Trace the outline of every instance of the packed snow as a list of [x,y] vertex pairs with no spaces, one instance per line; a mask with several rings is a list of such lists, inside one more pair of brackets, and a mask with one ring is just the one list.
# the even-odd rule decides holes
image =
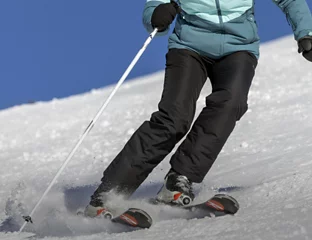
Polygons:
[[[170,155],[157,167],[129,201],[125,202],[117,197],[114,202],[125,209],[129,206],[143,208],[153,217],[154,223],[150,229],[124,233],[122,228],[100,219],[91,220],[82,218],[75,214],[77,210],[85,207],[91,194],[99,183],[103,171],[120,150],[138,126],[156,110],[161,95],[164,71],[125,82],[102,115],[48,195],[33,216],[34,224],[28,224],[21,235],[16,233],[23,222],[22,216],[29,214],[56,173],[114,86],[94,90],[88,93],[51,101],[19,106],[0,111],[0,238],[10,240],[23,239],[27,237],[34,239],[44,238],[48,240],[57,239],[93,240],[116,239],[204,239],[216,240],[237,239],[243,240],[282,239],[312,239],[311,223],[312,219],[312,73],[311,63],[298,54],[296,43],[292,37],[286,37],[261,45],[261,57],[249,96],[249,110],[240,121],[203,183],[194,185],[197,195],[196,202],[200,202],[211,197],[218,192],[226,192],[236,198],[240,204],[240,209],[235,216],[186,220],[178,216],[180,211],[169,207],[150,205],[147,200],[157,193],[169,168]],[[209,79],[199,98],[197,115],[204,105],[206,96],[211,92]]]

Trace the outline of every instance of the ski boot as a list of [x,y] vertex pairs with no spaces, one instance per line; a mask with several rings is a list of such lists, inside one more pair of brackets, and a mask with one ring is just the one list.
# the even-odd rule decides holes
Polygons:
[[114,218],[114,214],[108,209],[104,207],[100,206],[96,207],[89,204],[85,209],[83,213],[84,215],[84,216],[92,218],[99,218],[112,219]]
[[171,169],[167,175],[166,175],[164,184],[158,193],[156,199],[157,202],[169,204],[174,205],[186,206],[191,204],[194,199],[194,194],[192,188],[192,182],[189,181],[187,177],[179,174],[173,170]]
[[113,219],[115,216],[114,212],[109,208],[105,206],[104,205],[103,200],[98,198],[92,198],[91,202],[88,204],[83,213],[84,216],[92,218],[98,218]]

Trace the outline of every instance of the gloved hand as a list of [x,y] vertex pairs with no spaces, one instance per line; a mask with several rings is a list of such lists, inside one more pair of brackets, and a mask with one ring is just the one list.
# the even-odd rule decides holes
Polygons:
[[303,54],[302,55],[309,61],[312,62],[312,36],[307,36],[298,40],[298,52]]
[[180,9],[178,5],[175,1],[171,0],[171,2],[158,5],[154,10],[151,19],[151,23],[153,28],[158,28],[158,31],[161,32],[166,30],[170,25],[173,21],[176,15],[176,14],[180,12]]

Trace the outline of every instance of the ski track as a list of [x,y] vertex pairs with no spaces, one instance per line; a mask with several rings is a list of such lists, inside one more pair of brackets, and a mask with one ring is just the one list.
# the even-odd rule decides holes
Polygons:
[[[23,222],[21,216],[30,212],[83,132],[111,91],[113,86],[66,98],[15,107],[0,111],[0,202],[0,239],[13,240],[26,238],[31,231],[37,234],[33,239],[95,240],[100,239],[224,239],[256,240],[271,239],[312,239],[312,232],[310,225],[312,218],[312,191],[310,187],[312,183],[312,113],[311,109],[312,95],[312,65],[298,54],[296,44],[292,37],[284,37],[261,46],[261,56],[256,75],[249,96],[249,109],[245,116],[240,120],[216,162],[202,184],[197,184],[194,190],[198,193],[197,202],[204,201],[217,192],[213,189],[228,189],[230,194],[238,200],[241,208],[236,215],[212,219],[208,218],[202,219],[184,220],[179,210],[163,206],[152,206],[145,201],[156,194],[169,167],[169,156],[155,169],[129,202],[125,203],[119,198],[114,199],[115,204],[124,206],[141,207],[152,215],[154,223],[151,229],[125,233],[116,225],[97,220],[82,219],[75,215],[76,209],[85,207],[90,195],[97,185],[105,168],[120,150],[138,126],[156,110],[161,93],[164,73],[160,72],[125,83],[113,99],[38,210],[33,217],[35,224],[26,226],[25,233],[18,235],[9,231],[17,231]],[[208,80],[198,101],[198,113],[204,105],[206,95],[210,94],[210,85]]]

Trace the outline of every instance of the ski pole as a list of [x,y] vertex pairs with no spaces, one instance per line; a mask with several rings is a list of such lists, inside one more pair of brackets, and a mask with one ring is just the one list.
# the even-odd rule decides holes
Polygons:
[[154,30],[149,36],[142,47],[132,61],[122,76],[109,96],[106,101],[105,101],[96,115],[91,121],[77,143],[72,150],[55,176],[52,180],[40,199],[31,212],[28,216],[23,216],[24,220],[25,220],[24,224],[22,225],[18,233],[21,233],[27,224],[28,222],[33,223],[32,218],[32,217],[37,209],[56,181],[57,179],[63,171],[83,141],[94,125],[110,101],[136,64],[146,49],[147,47],[155,36],[158,30],[156,27]]

